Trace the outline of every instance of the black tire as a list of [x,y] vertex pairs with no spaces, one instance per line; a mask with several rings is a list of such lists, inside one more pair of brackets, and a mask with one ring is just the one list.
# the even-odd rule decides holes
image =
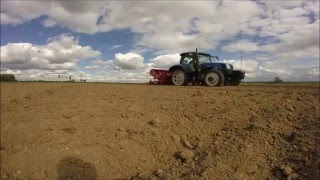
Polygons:
[[224,84],[225,79],[223,73],[221,71],[217,70],[211,70],[207,72],[206,73],[204,77],[203,81],[206,86],[223,86]]
[[173,85],[180,86],[185,85],[187,82],[187,77],[183,70],[181,69],[175,69],[171,71],[172,76],[171,77],[171,81]]

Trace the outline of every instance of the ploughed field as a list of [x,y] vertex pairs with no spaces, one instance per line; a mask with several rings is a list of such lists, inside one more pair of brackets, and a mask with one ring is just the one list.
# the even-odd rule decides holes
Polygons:
[[319,84],[246,84],[235,87],[223,87],[183,86],[185,87],[132,84],[76,83],[1,83],[1,179],[137,179],[276,179],[319,179],[319,139],[320,135],[319,118]]

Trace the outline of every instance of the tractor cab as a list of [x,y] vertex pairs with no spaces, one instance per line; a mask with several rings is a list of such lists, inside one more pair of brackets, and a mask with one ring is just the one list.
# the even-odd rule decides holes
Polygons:
[[180,60],[180,64],[184,65],[188,65],[190,66],[192,65],[194,69],[196,68],[195,66],[197,65],[199,69],[202,64],[213,63],[218,60],[218,57],[216,56],[211,56],[210,54],[202,53],[192,52],[188,52],[186,53],[182,53],[180,54],[181,58]]
[[[215,64],[218,66],[216,67],[220,67],[219,63],[216,63],[219,59],[217,56],[211,56],[210,54],[204,53],[198,52],[200,53],[194,52],[188,52],[184,53],[181,53],[180,56],[181,56],[180,61],[180,65],[185,66],[186,66],[189,71],[194,72],[197,70],[200,71],[203,69],[205,69],[208,67],[212,68]],[[227,67],[223,67],[225,68],[231,68],[232,70],[233,66],[230,64],[228,64]]]

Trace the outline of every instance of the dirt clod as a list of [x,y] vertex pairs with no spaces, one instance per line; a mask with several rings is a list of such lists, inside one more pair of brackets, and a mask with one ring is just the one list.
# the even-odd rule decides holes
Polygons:
[[294,112],[294,108],[291,104],[287,104],[285,107],[287,111],[288,110],[290,112]]
[[290,173],[292,174],[288,175],[287,179],[290,180],[298,179],[299,175],[296,173]]
[[72,115],[70,114],[64,113],[63,116],[64,118],[68,119],[72,118]]
[[161,121],[157,118],[154,119],[149,122],[150,125],[154,126],[158,126],[159,125]]
[[155,171],[155,175],[160,178],[165,178],[166,177],[166,173],[160,169],[159,169]]
[[180,142],[180,137],[178,135],[174,134],[171,136],[176,145],[178,145]]
[[293,171],[291,167],[287,165],[283,165],[285,166],[281,166],[280,168],[282,171],[284,175],[289,176]]
[[182,140],[182,144],[186,147],[190,149],[191,149],[195,148],[193,146],[188,140],[184,139]]
[[194,157],[194,152],[190,150],[181,150],[183,151],[179,151],[174,154],[174,157],[182,162],[191,162],[193,157]]
[[120,131],[116,132],[116,135],[115,136],[120,139],[123,139],[127,137],[128,136],[128,132],[124,131]]
[[9,178],[10,177],[6,174],[2,174],[4,175],[1,175],[1,179],[3,179],[4,180]]

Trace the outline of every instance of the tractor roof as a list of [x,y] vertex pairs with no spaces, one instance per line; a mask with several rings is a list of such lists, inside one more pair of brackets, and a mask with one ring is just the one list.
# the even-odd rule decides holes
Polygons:
[[[184,56],[190,54],[197,53],[195,52],[183,52],[185,53],[181,53],[180,56]],[[210,56],[212,55],[206,53],[198,52],[199,55]]]

